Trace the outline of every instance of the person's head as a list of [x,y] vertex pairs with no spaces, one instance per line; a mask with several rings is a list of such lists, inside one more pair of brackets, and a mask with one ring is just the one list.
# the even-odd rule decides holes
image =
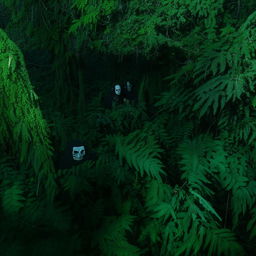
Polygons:
[[132,90],[133,85],[128,81],[126,83],[126,87],[128,92],[131,92]]
[[73,140],[68,143],[68,149],[70,153],[68,154],[72,153],[72,156],[73,160],[80,161],[78,160],[83,160],[83,159],[85,155],[85,147],[83,142],[79,140]]
[[114,86],[114,93],[119,96],[121,95],[121,86],[118,84]]

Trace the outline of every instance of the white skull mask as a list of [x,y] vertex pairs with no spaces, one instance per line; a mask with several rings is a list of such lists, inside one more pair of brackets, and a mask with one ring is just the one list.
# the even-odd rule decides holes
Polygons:
[[121,95],[121,86],[120,85],[116,85],[114,86],[115,90],[115,94],[117,95]]
[[82,160],[85,154],[85,147],[83,146],[79,146],[77,147],[73,147],[72,153],[73,159],[78,161]]

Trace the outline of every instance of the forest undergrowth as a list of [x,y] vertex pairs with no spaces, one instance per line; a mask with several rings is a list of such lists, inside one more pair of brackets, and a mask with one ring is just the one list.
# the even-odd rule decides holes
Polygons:
[[[60,2],[27,0],[3,0],[0,6],[0,148],[2,153],[0,157],[0,256],[37,255],[88,256],[177,256],[181,255],[216,256],[226,256],[256,255],[256,146],[256,97],[255,84],[256,62],[255,55],[256,23],[256,3],[251,0],[245,3],[221,0],[124,1],[120,0],[64,0]],[[55,164],[58,153],[65,148],[70,139],[79,139],[85,142],[87,147],[97,154],[97,158],[68,169],[58,169]],[[116,83],[131,81],[136,86],[137,104],[126,104],[110,109],[105,107],[102,100]]]

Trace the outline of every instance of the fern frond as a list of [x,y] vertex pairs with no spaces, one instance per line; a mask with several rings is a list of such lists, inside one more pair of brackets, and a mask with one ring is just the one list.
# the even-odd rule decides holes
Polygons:
[[238,242],[237,237],[236,239],[235,234],[228,229],[208,229],[206,233],[205,240],[204,248],[207,248],[208,254],[209,255],[231,255],[245,255],[245,253],[242,247]]
[[103,228],[95,234],[95,239],[99,244],[100,248],[104,255],[110,256],[114,256],[125,255],[125,256],[140,255],[140,250],[128,242],[125,236],[126,232],[129,231],[131,232],[131,226],[134,220],[134,216],[128,215],[124,215],[116,217],[110,217],[106,218],[106,222]]
[[210,182],[206,174],[210,172],[207,165],[207,161],[205,157],[206,152],[210,151],[211,147],[215,147],[215,142],[208,137],[204,136],[200,136],[191,140],[187,139],[182,143],[179,146],[177,150],[178,153],[181,157],[180,163],[183,173],[181,178],[187,180],[190,187],[202,192],[203,193],[212,194],[211,190],[204,184],[209,184]]
[[151,219],[146,225],[142,227],[142,230],[139,239],[140,242],[145,241],[148,236],[149,240],[153,243],[156,243],[160,241],[161,226],[159,225],[158,221],[154,220],[152,221]]
[[149,209],[153,209],[157,203],[168,200],[171,198],[172,190],[173,190],[169,185],[165,184],[160,181],[153,179],[149,181],[148,181],[146,185],[146,190],[145,195],[146,205]]
[[241,246],[238,242],[236,237],[235,237],[234,233],[227,229],[217,229],[207,228],[203,227],[199,227],[197,231],[195,230],[188,235],[186,239],[180,247],[176,252],[175,255],[181,255],[185,252],[185,255],[198,255],[199,252],[201,252],[205,255],[227,255],[225,256],[234,255],[245,255],[245,252]]
[[218,111],[223,109],[229,100],[235,101],[236,99],[240,99],[241,95],[245,92],[245,83],[237,74],[234,78],[232,74],[226,74],[228,75],[218,76],[208,81],[198,88],[195,92],[195,101],[198,101],[194,106],[193,110],[195,111],[199,110],[199,118],[206,114],[207,111],[211,110],[215,115]]
[[143,176],[145,173],[150,176],[157,179],[161,179],[161,174],[164,174],[163,165],[159,159],[162,149],[158,145],[156,141],[153,136],[146,136],[140,135],[140,131],[137,131],[130,134],[125,137],[121,136],[114,136],[113,139],[115,143],[116,148],[116,152],[119,156],[120,162],[122,163],[124,158],[130,166],[134,168]]
[[206,200],[200,195],[191,189],[190,188],[190,193],[194,195],[199,201],[199,202],[203,207],[206,210],[215,216],[221,221],[222,220],[220,216],[218,214],[213,208],[207,200]]
[[156,102],[155,106],[160,108],[160,111],[162,112],[169,111],[167,112],[178,111],[181,116],[181,119],[188,111],[187,106],[192,104],[192,91],[188,89],[188,90],[179,86],[172,86],[169,91],[165,92],[159,97],[160,99]]
[[112,120],[112,126],[114,129],[118,129],[118,131],[125,132],[127,132],[127,130],[133,130],[141,128],[141,120],[148,120],[148,116],[147,115],[144,107],[142,106],[137,106],[135,107],[131,105],[127,104],[125,105],[117,107],[119,108],[114,108],[113,110],[109,112],[108,117],[109,115],[110,120]]
[[241,215],[244,215],[252,208],[256,201],[256,194],[255,187],[256,183],[255,181],[251,181],[248,185],[246,184],[240,184],[241,186],[236,188],[233,193],[231,201],[232,210],[233,214],[232,219],[233,217],[233,226],[236,227],[239,223],[239,217],[241,217]]
[[4,210],[7,215],[12,215],[17,214],[24,205],[25,197],[24,199],[23,190],[24,192],[22,185],[19,183],[15,183],[4,191],[2,197],[2,205]]

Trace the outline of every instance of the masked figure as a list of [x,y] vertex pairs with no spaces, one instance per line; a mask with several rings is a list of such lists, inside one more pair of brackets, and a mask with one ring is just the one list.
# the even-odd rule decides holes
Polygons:
[[125,103],[133,105],[135,104],[136,96],[135,98],[134,86],[128,81],[127,81],[124,87],[124,100],[123,98],[124,103]]
[[83,142],[78,140],[74,140],[69,142],[64,150],[59,152],[59,153],[55,162],[55,165],[56,169],[68,169],[72,167],[80,164],[87,160],[94,160],[96,159],[96,155],[94,155],[94,153],[88,151],[88,150]]
[[123,103],[123,94],[121,85],[117,84],[112,88],[111,93],[111,95],[108,95],[105,99],[105,104],[104,102],[105,107],[110,108],[108,109],[114,108],[119,105]]
[[72,154],[73,160],[78,161],[84,160],[83,159],[85,155],[85,147],[83,146],[73,146],[72,149]]

